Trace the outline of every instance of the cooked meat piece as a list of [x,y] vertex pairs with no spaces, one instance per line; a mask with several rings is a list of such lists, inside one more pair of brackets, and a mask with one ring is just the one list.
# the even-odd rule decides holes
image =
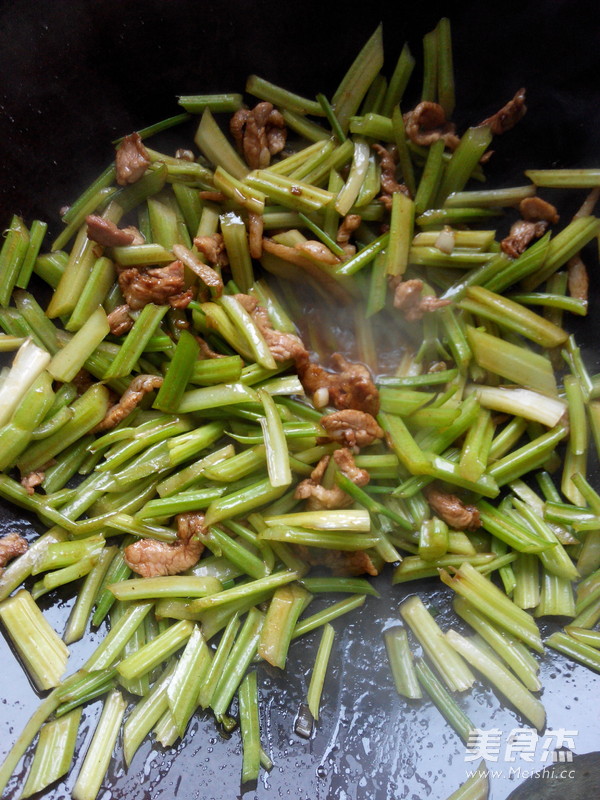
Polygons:
[[309,361],[308,356],[296,360],[296,366],[300,379],[307,394],[312,397],[321,389],[328,389],[328,399],[338,410],[351,409],[357,409],[375,416],[379,410],[379,393],[372,379],[369,369],[363,364],[350,362],[338,353],[334,353],[331,358],[331,363],[336,372],[329,372],[320,366]]
[[194,162],[195,160],[194,154],[191,150],[182,148],[178,148],[175,153],[175,158],[186,161],[190,162]]
[[600,187],[596,187],[589,192],[579,209],[574,215],[574,219],[592,215],[596,205],[600,196]]
[[110,332],[115,336],[121,336],[128,332],[133,327],[134,321],[129,314],[130,308],[126,303],[115,308],[107,317],[110,328]]
[[142,539],[125,548],[124,555],[127,565],[135,572],[143,577],[152,577],[173,575],[185,572],[196,564],[204,549],[204,544],[200,538],[206,531],[204,524],[204,515],[196,512],[189,512],[176,516],[178,528],[177,534],[178,541],[170,544],[150,539]]
[[354,244],[350,244],[350,239],[362,222],[361,216],[357,214],[348,214],[343,219],[338,229],[336,237],[336,242],[341,246],[348,256],[354,255],[356,251],[356,247]]
[[149,303],[163,305],[167,303],[174,307],[186,307],[192,298],[192,294],[184,288],[184,269],[181,261],[177,260],[163,267],[149,268],[144,270],[133,267],[121,270],[118,277],[119,285],[130,309],[137,310],[142,308]]
[[579,255],[576,255],[568,261],[568,285],[569,295],[573,297],[587,302],[589,291],[589,280],[586,266]]
[[133,237],[130,245],[140,245],[145,243],[145,238],[136,226],[131,225],[125,227],[120,230],[129,234]]
[[135,183],[143,176],[150,163],[150,157],[138,133],[134,132],[123,139],[116,152],[115,161],[117,183],[122,186]]
[[284,119],[280,112],[275,109],[271,103],[263,101],[258,103],[254,109],[241,109],[234,114],[230,122],[230,130],[240,153],[244,156],[247,163],[252,169],[256,169],[268,167],[272,156],[280,152],[285,146],[287,135]]
[[132,244],[134,237],[132,234],[124,230],[119,229],[115,223],[100,216],[91,214],[86,217],[87,231],[87,238],[105,247],[124,246]]
[[206,287],[213,289],[217,297],[221,296],[224,287],[222,279],[220,275],[216,270],[199,260],[190,249],[176,243],[173,247],[173,253],[180,261],[199,277]]
[[263,245],[264,219],[262,215],[251,212],[248,215],[248,231],[249,249],[251,257],[255,259],[260,259],[263,251]]
[[320,421],[321,425],[327,432],[329,439],[339,442],[350,448],[363,447],[372,443],[375,439],[384,437],[384,432],[375,419],[371,414],[354,409],[346,409],[323,416]]
[[36,471],[33,471],[22,477],[21,484],[26,490],[29,495],[33,495],[35,492],[35,488],[43,483],[46,474],[40,470]]
[[301,546],[296,546],[299,557],[307,563],[314,566],[324,566],[330,568],[333,576],[357,576],[365,573],[375,577],[379,571],[369,554],[364,551],[349,551],[331,550]]
[[470,505],[466,505],[455,495],[446,493],[437,489],[433,486],[428,486],[424,491],[427,500],[433,512],[451,527],[458,530],[471,531],[477,530],[480,526],[480,516],[477,507]]
[[341,259],[330,250],[326,245],[321,242],[313,240],[305,240],[307,241],[297,243],[295,247],[297,250],[313,260],[329,266],[335,266],[339,264]]
[[296,275],[295,281],[302,284],[305,279],[303,273],[311,278],[323,288],[333,300],[344,305],[349,305],[353,299],[349,291],[326,270],[304,255],[295,248],[279,243],[268,237],[263,237],[263,250],[295,265],[301,269],[295,271]]
[[403,184],[398,183],[396,179],[396,169],[397,165],[396,156],[397,152],[395,148],[386,149],[382,144],[375,143],[372,146],[380,158],[381,173],[380,180],[382,192],[386,195],[391,195],[397,192],[401,192],[407,195],[409,194],[407,187]]
[[235,297],[252,317],[264,338],[275,360],[279,362],[286,361],[291,359],[295,361],[299,359],[308,358],[308,353],[302,341],[297,335],[276,330],[272,327],[267,310],[258,304],[258,300],[254,296],[238,293]]
[[525,89],[521,88],[509,102],[493,115],[480,123],[481,126],[486,125],[490,126],[491,132],[495,135],[499,135],[506,132],[514,127],[517,123],[525,114],[527,110],[525,103]]
[[94,382],[93,378],[87,370],[83,369],[79,370],[73,379],[72,382],[76,387],[78,394],[81,395],[85,393],[91,386]]
[[422,292],[424,285],[420,279],[411,279],[406,281],[402,280],[396,283],[393,303],[395,308],[399,309],[403,312],[406,319],[411,322],[421,319],[425,313],[432,312],[451,303],[451,300],[438,298],[434,295],[428,295],[422,296]]
[[201,337],[196,335],[195,337],[200,347],[200,354],[203,359],[209,359],[222,358],[226,356],[213,350],[207,342]]
[[413,110],[404,115],[406,134],[415,144],[426,147],[443,138],[447,147],[452,150],[456,149],[460,140],[455,134],[455,125],[447,120],[444,109],[441,105],[430,101],[422,101]]
[[501,250],[512,258],[517,258],[522,254],[533,239],[542,236],[547,228],[547,223],[543,221],[537,222],[519,220],[512,225],[508,236],[501,241]]
[[341,245],[344,245],[348,243],[352,235],[359,227],[362,221],[361,215],[356,214],[348,214],[343,219],[338,229],[336,237],[336,242]]
[[142,374],[135,377],[131,382],[123,394],[118,403],[111,407],[108,411],[104,419],[94,428],[94,432],[109,430],[113,428],[122,420],[130,414],[139,404],[145,395],[154,390],[160,388],[163,382],[162,376],[150,375],[146,375]]
[[511,226],[509,235],[502,240],[501,245],[502,251],[515,259],[522,254],[532,240],[543,235],[550,224],[557,224],[559,216],[554,206],[538,197],[534,196],[522,199],[519,208],[522,218]]
[[225,202],[227,198],[223,193],[219,191],[209,190],[205,190],[198,193],[201,200],[220,204]]
[[17,533],[10,533],[0,537],[0,573],[9,561],[26,552],[28,548],[28,543],[24,538]]
[[546,222],[550,224],[556,224],[559,220],[559,216],[555,207],[551,204],[536,196],[523,198],[519,205],[519,210],[521,215],[524,220],[532,222]]
[[[311,474],[310,478],[302,481],[297,487],[294,496],[298,499],[307,499],[306,509],[310,510],[333,509],[339,509],[351,506],[354,500],[335,483],[331,488],[326,488],[321,485],[325,472],[330,462],[330,455],[325,455],[319,462]],[[359,469],[356,465],[351,451],[346,447],[333,452],[333,457],[339,470],[358,486],[365,486],[370,480],[369,473],[365,470]]]
[[229,265],[228,257],[224,242],[223,236],[219,232],[211,235],[195,237],[194,243],[198,250],[203,253],[211,265],[221,267],[225,267]]

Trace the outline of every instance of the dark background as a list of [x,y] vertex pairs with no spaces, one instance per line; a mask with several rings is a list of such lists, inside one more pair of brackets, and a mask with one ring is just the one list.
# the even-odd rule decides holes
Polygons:
[[[354,56],[379,22],[383,20],[388,76],[406,39],[418,61],[408,98],[417,99],[420,88],[421,38],[445,14],[453,25],[457,98],[456,122],[461,130],[494,112],[522,86],[527,86],[529,113],[515,130],[493,144],[497,152],[487,171],[494,186],[522,182],[522,169],[555,166],[598,166],[600,119],[600,13],[595,2],[429,3],[249,2],[194,2],[187,0],[29,2],[14,0],[0,3],[0,224],[7,224],[13,212],[47,220],[56,232],[59,208],[75,198],[112,158],[111,139],[178,112],[175,95],[242,90],[246,76],[253,71],[298,93],[331,95]],[[294,716],[305,694],[319,636],[293,647],[285,677],[273,669],[260,668],[263,736],[276,768],[243,794],[245,798],[363,799],[446,797],[465,779],[464,747],[429,703],[411,705],[394,694],[380,634],[397,620],[397,606],[408,590],[389,587],[389,572],[377,580],[383,598],[370,598],[363,609],[338,623],[331,670],[324,693],[324,711],[315,736],[309,743],[293,735]],[[237,732],[229,741],[221,739],[209,717],[198,717],[174,755],[145,743],[127,773],[117,755],[106,798],[232,798],[240,796],[240,746]],[[547,655],[542,668],[550,728],[578,728],[577,753],[600,749],[597,715],[598,677],[557,655]],[[6,679],[0,711],[0,751],[5,752],[37,701],[13,654],[3,644],[2,665]],[[519,719],[482,686],[461,703],[479,727],[519,728]],[[599,367],[593,348],[597,334],[596,303],[580,332],[593,370]],[[432,581],[418,586],[446,616],[449,596]],[[5,529],[34,530],[23,516],[6,508],[3,518]],[[504,800],[516,782],[504,778],[493,781],[492,798]],[[68,611],[69,601],[61,598],[50,614],[60,632]],[[44,795],[55,800],[68,796],[71,778]],[[193,127],[181,128],[182,146],[191,141]],[[73,646],[74,667],[83,660],[83,647]],[[11,783],[7,797],[18,797],[17,783]],[[86,712],[89,721],[98,713],[97,704]]]

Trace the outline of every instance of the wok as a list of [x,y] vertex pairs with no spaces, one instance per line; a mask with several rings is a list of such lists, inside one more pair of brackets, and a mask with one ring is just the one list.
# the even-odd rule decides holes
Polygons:
[[[527,86],[529,113],[513,132],[499,140],[488,173],[495,186],[520,182],[523,168],[598,165],[600,117],[600,19],[596,3],[576,0],[490,4],[478,2],[412,4],[397,2],[353,6],[336,2],[301,2],[157,0],[71,0],[67,3],[13,1],[0,4],[0,219],[5,225],[13,212],[48,220],[58,231],[58,210],[92,180],[111,158],[110,140],[178,112],[175,95],[240,90],[251,71],[300,93],[332,92],[356,53],[379,21],[383,21],[388,74],[406,39],[420,62],[422,36],[445,14],[452,20],[458,102],[455,118],[460,130],[494,112],[522,85]],[[167,751],[145,742],[127,771],[118,752],[107,779],[105,798],[293,798],[372,800],[388,798],[444,798],[466,779],[465,747],[428,702],[410,703],[394,693],[381,632],[398,621],[397,604],[410,593],[426,594],[444,626],[453,619],[448,594],[435,580],[391,588],[389,570],[374,581],[382,598],[369,598],[363,608],[336,623],[336,642],[323,697],[323,713],[311,741],[294,735],[294,718],[305,695],[319,633],[293,648],[285,673],[264,665],[259,668],[262,736],[276,766],[253,787],[240,787],[241,746],[238,733],[223,739],[208,714],[195,716],[182,743]],[[578,754],[600,749],[597,702],[600,677],[550,651],[541,662],[549,729],[576,729],[575,749]],[[3,697],[0,715],[0,756],[4,754],[38,701],[10,648],[2,642]],[[480,682],[461,704],[479,727],[508,731],[522,726],[520,719]],[[598,294],[595,290],[589,317],[577,330],[591,369],[598,371]],[[15,529],[33,535],[40,525],[4,504],[0,516],[2,532]],[[525,775],[509,774],[509,764],[499,764],[505,775],[492,779],[491,798],[504,800]],[[72,600],[67,594],[48,604],[49,620],[61,631]],[[86,711],[80,748],[89,742],[100,704],[92,704]],[[75,775],[43,793],[54,800],[67,796]],[[82,662],[95,634],[72,647],[73,667]],[[564,797],[578,797],[575,782],[565,785]],[[17,780],[11,781],[6,797],[18,797]],[[191,141],[191,127],[171,138]],[[586,789],[586,797],[598,795],[597,771],[594,789]]]

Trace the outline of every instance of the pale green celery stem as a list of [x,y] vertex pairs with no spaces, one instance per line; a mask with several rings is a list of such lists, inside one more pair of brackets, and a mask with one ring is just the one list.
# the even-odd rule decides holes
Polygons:
[[473,675],[460,656],[456,658],[456,655],[448,645],[441,630],[418,596],[414,596],[405,601],[400,607],[400,613],[404,620],[411,628],[426,653],[433,662],[449,689],[453,691],[463,691],[471,687],[475,680]]
[[212,656],[199,627],[195,625],[192,633],[181,656],[167,688],[167,694],[168,704],[180,737],[184,735],[186,727],[191,716],[196,709],[198,693],[211,664]]
[[262,389],[257,392],[265,413],[264,422],[262,417],[260,421],[265,444],[267,467],[271,485],[275,487],[288,486],[292,480],[289,459],[288,448],[281,419],[274,401],[268,393]]
[[288,127],[297,132],[306,139],[315,143],[319,143],[330,138],[330,132],[324,128],[308,119],[304,116],[288,109],[283,109],[282,115]]
[[319,612],[298,622],[292,635],[292,639],[299,637],[325,624],[350,611],[363,605],[366,599],[366,594],[357,594],[331,605]]
[[323,112],[320,105],[317,101],[305,98],[288,91],[253,74],[248,77],[245,88],[246,92],[273,104],[300,114],[309,114],[313,116],[322,116]]
[[442,205],[450,193],[462,191],[478,162],[492,140],[492,135],[488,126],[468,128],[462,137],[448,164],[438,193],[437,202],[438,207]]
[[405,44],[396,65],[388,84],[385,97],[381,107],[381,114],[388,117],[392,115],[395,106],[402,101],[403,95],[415,65],[415,60],[411,54],[409,47]]
[[97,648],[83,666],[86,671],[104,669],[112,665],[121,654],[127,642],[152,608],[153,603],[148,602],[144,603],[129,603],[126,610],[112,626],[110,630]]
[[243,750],[242,775],[242,783],[257,780],[261,764],[261,757],[257,679],[257,671],[252,671],[246,675],[242,682],[238,693],[240,722]]
[[530,691],[538,691],[543,687],[537,676],[539,668],[537,663],[523,644],[510,635],[494,626],[483,614],[469,604],[464,598],[456,597],[453,604],[455,612],[468,623],[495,651],[513,671]]
[[319,707],[327,669],[335,635],[335,629],[328,623],[324,626],[312,673],[307,695],[307,700],[310,712],[316,721],[319,717]]
[[104,300],[115,279],[115,269],[112,261],[104,256],[97,259],[93,267],[88,280],[82,291],[68,322],[65,326],[67,330],[77,330],[82,327],[87,319]]
[[386,252],[387,256],[386,273],[394,277],[403,275],[408,265],[410,248],[413,236],[414,215],[415,211],[413,201],[400,192],[395,192],[392,197],[392,208],[390,224],[390,237]]
[[513,187],[502,189],[493,189],[473,191],[454,192],[447,197],[444,203],[444,207],[448,208],[459,207],[491,207],[516,206],[523,199],[534,196],[536,192],[534,185],[526,185],[524,186]]
[[469,563],[463,563],[455,577],[451,577],[445,570],[440,570],[440,576],[443,582],[453,589],[493,622],[501,627],[536,651],[543,652],[541,640],[538,627],[529,615],[515,604],[497,587],[487,579],[482,576]]
[[242,219],[232,212],[230,212],[221,216],[221,229],[229,258],[234,282],[238,285],[242,292],[247,293],[254,281],[253,269],[248,246],[246,227]]
[[574,618],[575,614],[575,603],[573,592],[572,582],[568,579],[558,576],[547,571],[544,571],[539,601],[538,605],[535,612],[535,617],[548,616],[562,616]]
[[520,553],[512,565],[516,581],[515,587],[513,591],[513,600],[517,606],[523,609],[527,609],[534,608],[538,605],[540,596],[539,581],[539,566],[536,554]]
[[590,669],[600,672],[600,653],[597,649],[577,640],[565,633],[559,631],[552,634],[546,641],[546,645],[557,651],[562,653],[570,659],[574,660],[586,666]]
[[96,259],[95,250],[96,246],[94,242],[87,237],[87,227],[84,223],[77,235],[67,264],[47,309],[47,317],[54,318],[62,316],[73,311],[92,271]]
[[370,149],[367,143],[362,139],[354,141],[354,154],[352,164],[348,178],[344,186],[338,195],[335,203],[335,207],[338,213],[342,216],[346,215],[356,200],[358,196],[366,176],[369,164]]
[[448,800],[488,800],[489,792],[489,779],[485,761],[481,760],[477,769],[470,778],[446,799]]
[[90,315],[74,336],[54,356],[47,369],[57,381],[70,382],[81,369],[88,358],[110,332],[110,328],[105,310],[99,305]]
[[72,792],[72,800],[95,800],[99,792],[111,759],[127,704],[121,693],[117,690],[112,690],[105,699],[102,713]]
[[543,730],[546,720],[546,714],[542,703],[529,692],[523,685],[502,663],[479,648],[472,640],[462,636],[453,630],[449,630],[446,635],[448,641],[472,666],[483,674],[539,731]]
[[260,633],[264,620],[264,614],[255,608],[251,608],[231,650],[224,669],[214,690],[211,705],[216,718],[220,719],[226,714],[234,694],[240,683],[247,668],[256,654]]
[[422,695],[415,670],[413,657],[408,640],[407,631],[403,628],[398,626],[387,630],[384,634],[384,639],[396,690],[401,695],[413,699],[421,699]]
[[212,163],[223,168],[236,178],[240,180],[244,178],[248,172],[248,168],[233,148],[216,122],[210,110],[206,108],[203,114],[194,139],[197,146]]
[[123,745],[125,761],[128,766],[131,762],[135,753],[146,736],[168,708],[167,691],[175,666],[175,664],[168,666],[147,695],[139,701],[127,718],[123,727]]
[[383,52],[382,27],[380,24],[359,53],[332,97],[332,105],[334,109],[342,130],[346,131],[350,117],[357,111],[370,85],[383,66]]
[[109,567],[118,550],[115,545],[102,550],[95,565],[88,574],[79,590],[76,601],[69,616],[63,639],[67,645],[82,638],[85,632],[85,628],[98,591]]
[[58,685],[67,665],[69,651],[42,613],[29,592],[22,588],[17,594],[3,601],[0,607],[0,617],[12,643],[23,661],[29,675],[39,690],[46,690]]
[[78,730],[82,712],[82,708],[78,708],[65,715],[44,725],[41,730],[32,765],[21,796],[25,798],[41,791],[67,773],[71,765],[75,749]]
[[183,646],[191,634],[194,626],[190,621],[182,620],[169,627],[161,634],[142,648],[119,663],[117,668],[120,674],[126,679],[137,678],[147,673]]

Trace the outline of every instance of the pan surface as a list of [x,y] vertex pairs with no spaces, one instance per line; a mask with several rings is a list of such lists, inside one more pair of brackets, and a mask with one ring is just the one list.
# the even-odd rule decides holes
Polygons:
[[[301,94],[331,93],[368,35],[383,20],[388,75],[404,42],[408,40],[420,66],[421,38],[445,14],[453,25],[457,95],[456,121],[460,130],[492,113],[522,86],[527,86],[529,112],[516,129],[501,140],[488,170],[491,186],[523,182],[522,169],[556,166],[598,166],[600,118],[600,13],[595,3],[580,0],[489,4],[479,2],[411,4],[399,2],[351,6],[337,2],[301,2],[157,0],[71,0],[67,3],[13,1],[0,3],[0,221],[6,225],[12,213],[48,220],[53,231],[58,231],[58,211],[84,188],[112,158],[110,140],[178,112],[175,95],[242,90],[247,75],[254,72]],[[397,605],[416,591],[438,610],[442,628],[454,623],[449,594],[436,580],[392,588],[389,570],[374,580],[382,598],[369,597],[362,608],[335,624],[337,635],[323,697],[323,714],[311,741],[294,735],[294,719],[305,696],[318,640],[318,632],[293,649],[285,673],[263,665],[259,669],[262,733],[275,767],[254,786],[240,788],[241,747],[238,733],[222,738],[208,714],[195,716],[183,741],[170,751],[144,743],[127,771],[118,751],[101,797],[132,800],[151,798],[278,798],[356,800],[445,798],[465,780],[474,763],[465,760],[465,747],[429,702],[411,703],[395,695],[381,633],[398,622]],[[550,731],[574,731],[572,749],[579,754],[600,750],[597,703],[600,677],[550,651],[542,661],[541,675]],[[487,765],[500,773],[490,779],[492,800],[502,800],[539,765],[522,759],[504,760],[509,733],[524,726],[519,717],[480,682],[460,703],[479,728],[501,731],[500,754]],[[4,755],[38,701],[13,652],[2,640],[0,656],[4,678],[0,708],[0,758]],[[597,285],[588,318],[576,328],[592,373],[599,370]],[[5,504],[0,509],[0,532],[19,530],[32,537],[41,526]],[[48,617],[61,632],[73,598],[49,598]],[[100,704],[86,708],[80,748],[89,743]],[[43,794],[53,800],[68,796],[77,772]],[[72,667],[80,665],[98,633],[72,647]],[[13,779],[5,796],[18,797],[22,783]],[[194,128],[181,129],[182,147],[189,143]],[[566,775],[564,797],[570,793]]]

